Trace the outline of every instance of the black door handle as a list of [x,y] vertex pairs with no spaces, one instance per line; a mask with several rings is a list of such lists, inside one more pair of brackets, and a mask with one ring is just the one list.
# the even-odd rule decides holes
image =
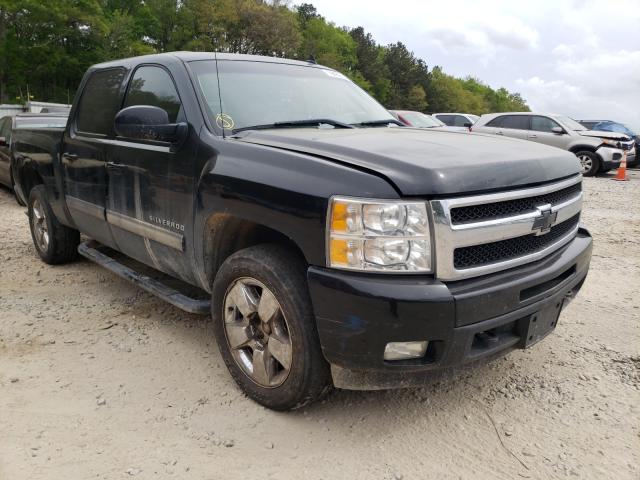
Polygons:
[[62,154],[63,157],[71,161],[78,159],[78,155],[65,152],[65,153]]

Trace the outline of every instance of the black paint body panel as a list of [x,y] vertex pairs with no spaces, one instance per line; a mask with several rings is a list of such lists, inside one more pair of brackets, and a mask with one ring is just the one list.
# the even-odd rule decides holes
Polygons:
[[[186,62],[205,58],[212,59],[212,55],[180,53],[135,58],[91,67],[79,88],[65,132],[53,129],[45,132],[22,131],[16,146],[22,185],[34,171],[47,187],[48,196],[59,221],[139,261],[210,292],[216,264],[209,259],[212,236],[234,246],[243,243],[242,230],[229,229],[238,222],[260,226],[288,241],[307,260],[309,285],[325,356],[333,364],[355,369],[420,371],[464,359],[460,349],[468,347],[468,329],[539,305],[539,297],[523,303],[515,300],[518,291],[560,274],[568,264],[576,264],[576,273],[552,295],[564,295],[585,278],[592,240],[585,231],[567,247],[543,261],[500,274],[447,285],[430,276],[359,274],[327,269],[325,251],[327,206],[332,195],[387,199],[407,197],[422,199],[508,189],[541,184],[578,173],[578,162],[570,153],[536,144],[486,136],[385,127],[339,130],[308,128],[250,132],[224,138],[205,116]],[[141,65],[159,65],[171,75],[181,101],[189,131],[186,141],[178,146],[117,138],[113,132],[101,136],[81,134],[75,128],[76,108],[89,76],[94,70],[118,67],[126,71],[120,94],[121,102],[134,71]],[[429,339],[433,343],[425,361],[391,366],[382,361],[382,352],[387,341]],[[159,236],[176,240],[172,246],[133,233],[127,225],[153,225]],[[264,57],[220,55],[219,59],[265,61]],[[110,218],[125,218],[125,228],[106,219]]]

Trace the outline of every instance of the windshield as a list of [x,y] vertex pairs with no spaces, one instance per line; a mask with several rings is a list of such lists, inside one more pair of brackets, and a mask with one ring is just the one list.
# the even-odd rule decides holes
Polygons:
[[67,122],[67,117],[49,117],[31,118],[27,117],[22,119],[18,118],[16,120],[16,129],[25,128],[33,129],[34,128],[54,128],[65,127]]
[[476,115],[472,114],[467,114],[465,115],[475,123],[480,117]]
[[560,122],[567,130],[578,131],[584,131],[588,129],[576,121],[566,116],[560,115],[552,117]]
[[421,128],[427,128],[440,127],[446,124],[432,117],[420,112],[406,111],[404,112],[398,112],[399,118],[406,120],[411,126]]
[[311,65],[307,66],[276,63],[219,60],[218,67],[220,86],[218,90],[215,61],[197,61],[190,64],[209,110],[212,121],[220,127],[235,130],[253,126],[268,125],[286,122],[302,122],[306,120],[323,119],[346,124],[356,124],[382,121],[382,125],[386,125],[385,121],[397,122],[380,104],[340,73]]

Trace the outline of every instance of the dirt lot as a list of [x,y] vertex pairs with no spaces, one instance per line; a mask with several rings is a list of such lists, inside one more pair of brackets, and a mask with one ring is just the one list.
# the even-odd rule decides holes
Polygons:
[[567,308],[555,333],[531,350],[514,352],[488,365],[463,372],[422,389],[380,392],[337,392],[318,405],[288,414],[270,412],[243,397],[228,375],[215,345],[209,319],[188,315],[135,288],[85,260],[59,267],[46,266],[35,256],[25,215],[5,189],[0,191],[0,479],[171,478],[190,479],[282,478],[329,479],[420,479],[609,478],[619,480],[640,478],[640,171],[634,171],[630,183],[616,183],[605,177],[585,179],[586,203],[583,220],[596,239],[591,273],[579,297]]

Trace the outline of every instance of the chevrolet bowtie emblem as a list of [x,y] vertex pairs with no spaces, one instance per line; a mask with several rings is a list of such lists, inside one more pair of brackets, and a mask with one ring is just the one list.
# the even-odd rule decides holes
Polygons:
[[555,224],[557,217],[557,212],[552,212],[552,208],[551,205],[544,205],[546,206],[537,207],[538,215],[539,215],[534,221],[532,228],[536,235],[542,235],[548,233],[551,229],[551,227]]

